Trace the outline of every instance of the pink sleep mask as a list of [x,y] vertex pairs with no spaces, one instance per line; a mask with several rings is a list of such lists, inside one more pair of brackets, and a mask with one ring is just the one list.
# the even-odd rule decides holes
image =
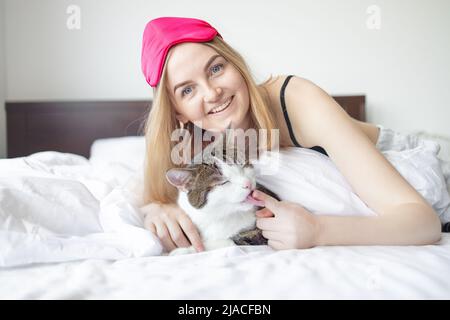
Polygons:
[[204,42],[211,41],[217,35],[221,37],[217,30],[208,23],[202,20],[192,18],[172,17],[160,17],[147,23],[144,32],[141,59],[141,68],[146,80],[150,86],[155,87],[159,83],[165,61],[168,52],[171,47],[179,43],[188,42]]

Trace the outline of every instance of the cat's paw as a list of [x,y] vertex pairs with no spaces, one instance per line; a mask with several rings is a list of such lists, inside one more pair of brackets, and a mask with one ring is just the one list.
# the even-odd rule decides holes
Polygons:
[[169,254],[169,256],[182,255],[196,253],[196,251],[194,247],[190,246],[191,247],[182,247],[172,250]]
[[231,240],[229,239],[223,239],[221,240],[212,240],[206,241],[204,244],[206,252],[207,251],[213,250],[226,247],[235,246],[237,245]]

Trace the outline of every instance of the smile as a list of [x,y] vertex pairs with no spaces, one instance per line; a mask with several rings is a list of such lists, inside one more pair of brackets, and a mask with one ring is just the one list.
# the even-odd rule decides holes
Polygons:
[[228,101],[221,105],[211,110],[208,114],[217,114],[227,109],[230,105],[234,98],[234,96],[232,96]]

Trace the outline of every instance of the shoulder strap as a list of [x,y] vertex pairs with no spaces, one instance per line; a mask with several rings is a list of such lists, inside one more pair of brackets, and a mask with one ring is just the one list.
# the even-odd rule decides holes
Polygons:
[[[292,126],[287,112],[285,101],[285,89],[289,81],[293,76],[294,75],[289,75],[285,80],[281,88],[280,97],[282,110],[288,129],[290,137],[294,145],[294,146],[302,148],[302,147],[297,141],[293,132]],[[308,148],[319,152],[327,156],[328,156],[327,152],[322,147],[318,146],[315,146],[311,148]]]
[[285,80],[281,88],[280,95],[281,106],[282,108],[283,113],[288,129],[290,137],[293,143],[296,147],[301,147],[301,146],[297,141],[293,132],[290,120],[287,111],[285,101],[285,89],[289,81],[293,76],[294,75],[289,75]]

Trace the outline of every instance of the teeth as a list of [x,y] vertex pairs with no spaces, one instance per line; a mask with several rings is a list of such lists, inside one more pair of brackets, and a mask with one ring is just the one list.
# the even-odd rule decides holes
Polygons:
[[220,111],[221,111],[226,108],[227,105],[228,107],[229,102],[230,104],[231,99],[226,103],[211,110],[212,113],[216,113]]
[[221,111],[225,109],[230,103],[232,99],[231,97],[228,101],[220,106],[216,107],[209,112],[212,113],[216,113]]

